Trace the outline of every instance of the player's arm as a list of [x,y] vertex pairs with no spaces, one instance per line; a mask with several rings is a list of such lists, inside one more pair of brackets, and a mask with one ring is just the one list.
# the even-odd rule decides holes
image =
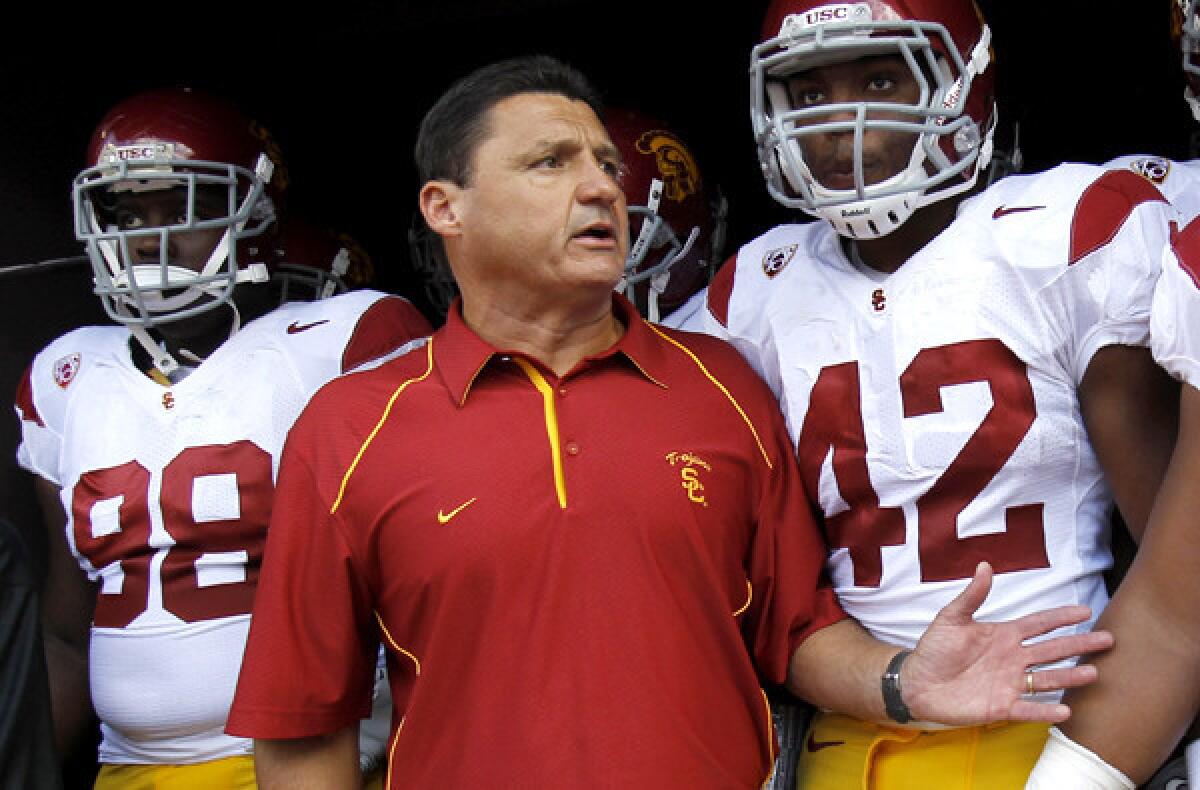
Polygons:
[[[987,563],[980,564],[973,579],[959,596],[940,611],[911,654],[900,665],[899,692],[913,719],[962,726],[1003,720],[1062,722],[1070,713],[1063,704],[1037,702],[1026,697],[1026,668],[1110,647],[1112,635],[1103,631],[1052,638],[1026,645],[1027,641],[1062,626],[1082,622],[1090,615],[1087,606],[1063,606],[1003,623],[976,622],[974,615],[990,591],[992,572]],[[870,636],[857,622],[847,618],[813,633],[794,651],[788,673],[788,689],[818,706],[866,720],[888,721],[880,679],[899,650]],[[1092,682],[1097,675],[1093,666],[1079,666],[1034,672],[1036,692],[1075,687]]]
[[1078,391],[1083,418],[1088,434],[1125,522],[1134,538],[1140,542],[1170,459],[1178,428],[1179,385],[1155,362],[1149,348],[1113,345],[1099,350],[1090,361]]
[[1102,677],[1093,687],[1074,691],[1066,697],[1076,714],[1062,729],[1067,736],[1103,758],[1135,782],[1146,781],[1168,756],[1200,707],[1200,673],[1195,672],[1200,656],[1200,607],[1195,580],[1200,578],[1200,553],[1196,547],[1196,528],[1200,499],[1200,391],[1186,384],[1181,392],[1178,440],[1135,560],[1098,624],[1120,634],[1120,648],[1095,660]]
[[80,568],[67,545],[64,531],[66,518],[56,484],[35,476],[35,488],[48,533],[48,550],[46,576],[41,593],[41,606],[43,637],[51,699],[56,745],[59,754],[67,759],[92,726],[93,714],[88,685],[88,647],[91,621],[95,603],[95,588]]
[[254,739],[255,763],[257,782],[260,790],[357,790],[363,786],[358,757],[358,724],[356,723],[329,735],[292,739]]

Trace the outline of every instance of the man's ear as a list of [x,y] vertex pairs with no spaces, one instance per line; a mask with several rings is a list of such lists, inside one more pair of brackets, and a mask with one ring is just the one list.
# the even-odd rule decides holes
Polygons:
[[461,223],[459,213],[459,201],[462,195],[462,188],[452,182],[441,180],[431,180],[424,184],[419,193],[419,207],[426,223],[431,230],[443,237],[456,236],[461,233]]

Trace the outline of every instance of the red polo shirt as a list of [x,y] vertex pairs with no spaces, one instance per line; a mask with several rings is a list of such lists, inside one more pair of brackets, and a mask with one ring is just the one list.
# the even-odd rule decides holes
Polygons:
[[389,770],[390,787],[664,787],[757,788],[769,772],[775,748],[759,677],[781,683],[792,651],[809,633],[844,616],[820,578],[825,552],[798,477],[786,431],[773,396],[732,348],[713,338],[652,327],[617,296],[614,309],[628,330],[617,344],[559,378],[533,359],[491,347],[465,326],[457,308],[427,346],[390,363],[334,381],[319,392],[292,430],[284,455],[247,650],[227,731],[260,738],[293,738],[337,731],[368,711],[375,646],[381,637],[387,647],[395,708]]

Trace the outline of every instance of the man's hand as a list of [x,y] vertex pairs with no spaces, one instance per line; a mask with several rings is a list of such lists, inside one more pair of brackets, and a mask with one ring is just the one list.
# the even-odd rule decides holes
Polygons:
[[1009,621],[994,623],[975,621],[974,616],[989,592],[993,574],[989,564],[980,562],[971,583],[938,614],[900,670],[903,698],[914,718],[964,726],[1005,720],[1060,722],[1067,719],[1071,710],[1064,704],[1037,701],[1028,695],[1027,669],[1033,668],[1032,681],[1035,692],[1053,691],[1090,684],[1098,677],[1094,666],[1082,664],[1074,667],[1038,670],[1038,666],[1110,648],[1114,642],[1111,633],[1104,631],[1050,638],[1027,645],[1026,641],[1061,627],[1084,622],[1090,615],[1089,607],[1081,605],[1057,607]]

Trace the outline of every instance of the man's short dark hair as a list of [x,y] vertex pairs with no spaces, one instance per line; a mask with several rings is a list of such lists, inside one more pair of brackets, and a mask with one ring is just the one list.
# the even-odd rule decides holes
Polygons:
[[414,152],[416,167],[422,184],[432,180],[446,180],[465,187],[470,182],[473,153],[488,133],[487,117],[493,106],[503,100],[516,95],[530,93],[556,94],[588,104],[597,115],[602,118],[602,106],[598,93],[585,76],[572,66],[545,54],[513,58],[487,65],[458,80],[440,97],[422,120]]

